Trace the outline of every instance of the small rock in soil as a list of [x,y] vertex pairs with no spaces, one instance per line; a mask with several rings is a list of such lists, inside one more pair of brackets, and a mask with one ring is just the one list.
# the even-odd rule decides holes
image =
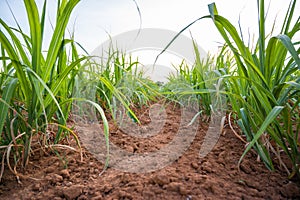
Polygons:
[[56,169],[58,167],[54,166],[50,166],[44,170],[46,171],[44,172],[49,173],[53,173]]
[[161,186],[165,185],[171,182],[170,181],[170,180],[168,176],[164,175],[161,175],[159,174],[157,175],[152,178],[153,182]]
[[72,200],[75,199],[81,195],[83,187],[82,185],[74,185],[68,188],[66,187],[62,189],[62,193],[64,197],[68,200]]
[[179,193],[182,195],[186,195],[190,192],[182,185],[180,185],[179,188]]
[[130,175],[126,174],[122,175],[124,176],[120,176],[122,177],[120,178],[122,183],[126,184],[130,182],[131,178]]
[[57,174],[52,174],[47,176],[46,175],[46,180],[50,181],[52,184],[56,184],[63,181],[63,177]]
[[99,176],[100,175],[95,175],[95,174],[91,176],[93,179],[97,179]]
[[205,162],[201,164],[202,170],[207,172],[208,173],[213,173],[216,171],[212,168],[212,164],[209,163],[209,162]]
[[196,162],[192,162],[191,165],[194,169],[198,169],[199,167],[199,166]]
[[248,180],[244,182],[246,183],[245,184],[249,187],[257,189],[261,188],[260,187],[259,183],[254,181]]
[[176,192],[180,190],[178,189],[183,185],[181,184],[176,182],[172,182],[165,187],[168,191],[172,191]]
[[72,182],[66,182],[65,185],[69,187],[72,185]]
[[126,145],[125,147],[128,152],[133,153],[134,153],[134,148],[132,146]]
[[64,178],[69,178],[70,177],[69,170],[68,169],[64,169],[60,171],[60,175]]

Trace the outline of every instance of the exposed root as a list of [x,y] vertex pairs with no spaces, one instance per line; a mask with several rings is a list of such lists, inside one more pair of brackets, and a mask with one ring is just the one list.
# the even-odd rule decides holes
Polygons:
[[232,112],[230,112],[228,118],[228,123],[230,128],[236,137],[242,141],[243,143],[247,144],[247,140],[246,142],[234,129],[231,123],[231,119],[230,121]]

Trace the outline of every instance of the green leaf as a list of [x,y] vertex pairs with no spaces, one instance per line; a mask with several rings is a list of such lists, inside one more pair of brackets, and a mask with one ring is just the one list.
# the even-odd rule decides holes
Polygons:
[[[27,71],[32,74],[35,79],[39,81],[39,82],[46,90],[49,94],[56,105],[59,111],[63,118],[63,121],[66,122],[65,118],[64,117],[63,111],[62,111],[60,106],[57,100],[51,90],[41,78],[42,77],[37,76],[39,75],[35,73],[32,69],[28,68],[26,68]],[[39,102],[42,104],[42,107],[46,107],[45,106],[43,102]],[[40,92],[40,89],[39,90]]]
[[1,30],[0,28],[0,42],[3,48],[7,53],[13,65],[16,70],[16,76],[18,77],[26,102],[29,98],[30,90],[28,86],[29,86],[29,84],[27,80],[26,75],[24,72],[23,68],[19,60],[19,58],[17,54],[9,40]]
[[32,69],[40,75],[41,72],[39,68],[40,68],[41,54],[42,44],[41,25],[39,21],[39,15],[37,7],[34,0],[24,0],[25,5],[27,12],[28,20],[30,27],[30,32],[32,49],[31,53],[32,61],[31,65]]
[[42,79],[46,81],[47,81],[50,74],[52,68],[57,59],[58,55],[66,28],[71,14],[74,8],[79,2],[79,0],[71,0],[69,1],[68,1],[60,15],[58,17],[57,23],[51,40],[45,64],[45,68],[43,71]]
[[300,69],[300,59],[298,54],[296,50],[295,49],[294,45],[292,43],[290,38],[286,35],[279,35],[275,37],[278,38],[290,53],[292,57],[293,57],[295,61],[298,66],[299,71]]
[[254,145],[265,131],[268,127],[276,118],[282,110],[285,107],[281,106],[275,106],[267,116],[265,120],[258,131],[255,135],[254,137],[243,153],[239,161],[239,165],[246,154]]
[[23,48],[23,47],[20,41],[17,36],[16,36],[12,30],[15,30],[10,27],[0,18],[0,23],[4,28],[7,32],[11,38],[14,44],[15,44],[18,51],[19,52],[23,62],[27,65],[29,66],[30,65],[30,61],[29,61],[24,49]]
[[0,119],[0,137],[3,129],[3,128],[6,117],[7,117],[9,105],[15,91],[16,85],[17,87],[18,80],[17,78],[13,78],[7,85],[5,88],[4,88],[2,97],[0,103],[0,114],[1,112]]
[[[53,101],[52,95],[55,95],[53,96],[57,95],[58,92],[62,84],[66,82],[67,80],[67,75],[68,77],[73,69],[82,61],[88,58],[86,57],[82,57],[74,62],[64,69],[63,73],[62,71],[61,73],[57,80],[52,84],[53,86],[52,88],[51,86],[52,96],[48,93],[44,102],[46,108],[50,103],[52,99]],[[73,75],[75,75],[74,73]]]

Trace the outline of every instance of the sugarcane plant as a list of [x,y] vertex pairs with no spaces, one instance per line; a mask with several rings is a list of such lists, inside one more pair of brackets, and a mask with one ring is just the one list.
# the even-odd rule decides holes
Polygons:
[[[265,4],[264,0],[258,0],[258,7],[259,37],[255,48],[252,50],[238,33],[235,27],[225,18],[219,15],[215,4],[209,4],[210,17],[218,30],[231,50],[236,63],[234,72],[227,80],[230,86],[227,92],[233,111],[237,113],[237,122],[249,142],[240,160],[239,164],[247,152],[253,147],[268,169],[274,170],[273,160],[277,159],[279,163],[287,172],[290,178],[299,173],[300,154],[299,149],[299,136],[300,130],[299,119],[300,115],[299,110],[300,76],[299,41],[295,40],[294,36],[299,33],[300,27],[299,16],[292,25],[296,4],[296,0],[291,1],[284,20],[280,34],[267,37],[265,27]],[[281,158],[284,151],[293,166],[289,166]]]
[[[76,73],[80,69],[81,63],[87,57],[78,55],[74,38],[66,38],[65,35],[67,25],[71,14],[75,6],[78,4],[79,0],[62,1],[58,1],[55,25],[49,46],[47,50],[43,53],[43,40],[44,36],[47,1],[44,1],[43,7],[40,13],[34,0],[26,0],[24,3],[26,10],[28,23],[30,28],[29,34],[25,33],[16,19],[17,28],[11,27],[0,18],[0,44],[1,52],[0,57],[2,64],[2,68],[0,76],[0,114],[0,144],[2,167],[0,178],[2,176],[4,164],[4,159],[7,159],[7,164],[12,171],[17,174],[15,167],[11,167],[11,157],[15,166],[20,165],[25,168],[31,153],[31,149],[34,136],[38,136],[40,142],[43,146],[52,148],[67,135],[73,134],[79,146],[79,142],[77,137],[71,129],[67,127],[66,123],[71,109],[72,94]],[[48,130],[51,125],[59,127],[55,135],[51,135]]]
[[[239,165],[248,151],[252,148],[258,153],[260,161],[261,159],[269,170],[274,170],[274,160],[285,169],[290,178],[300,174],[299,168],[300,158],[299,142],[300,124],[300,102],[299,98],[300,90],[300,76],[299,42],[295,36],[300,31],[300,18],[295,13],[297,0],[291,0],[287,11],[285,17],[280,33],[274,36],[272,32],[266,36],[265,24],[266,20],[265,11],[265,0],[257,0],[258,14],[259,37],[254,49],[252,49],[238,32],[236,27],[228,20],[220,15],[217,10],[215,3],[209,4],[208,7],[210,14],[196,19],[185,27],[168,43],[163,52],[173,43],[176,38],[191,26],[197,22],[204,19],[211,19],[219,32],[225,41],[225,47],[230,49],[230,53],[225,55],[232,55],[234,62],[231,61],[229,66],[222,61],[222,56],[219,56],[215,64],[226,67],[218,70],[222,76],[218,76],[223,82],[225,87],[225,91],[219,91],[225,94],[229,98],[228,102],[231,109],[227,111],[232,112],[238,117],[235,118],[237,122],[248,142],[247,146],[239,161]],[[289,159],[290,165],[281,158],[284,153]]]

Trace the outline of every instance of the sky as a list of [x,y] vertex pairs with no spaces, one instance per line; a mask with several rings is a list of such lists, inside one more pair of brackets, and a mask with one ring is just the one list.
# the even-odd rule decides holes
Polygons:
[[[85,37],[88,35],[92,38],[107,38],[106,31],[113,36],[129,30],[136,29],[140,27],[140,21],[136,6],[132,0],[112,0],[108,1],[90,0],[86,0],[81,2],[76,9],[77,25],[75,29],[75,34],[77,31],[78,40],[83,42],[89,50],[95,49],[95,42]],[[208,9],[207,5],[214,1],[208,0],[189,0],[185,1],[179,0],[136,0],[142,15],[142,28],[162,28],[172,30],[178,32],[188,24],[198,18],[208,14]],[[244,33],[248,37],[248,29],[251,34],[257,34],[257,1],[253,0],[215,0],[219,13],[230,20],[230,22],[237,26],[239,19]],[[193,36],[197,41],[199,45],[203,47],[208,51],[215,51],[223,41],[210,19],[205,19],[194,24],[190,29]],[[267,18],[267,24],[268,30],[271,30],[276,14],[278,23],[282,21],[288,5],[287,0],[272,0],[269,8],[269,12]],[[189,31],[185,31],[184,34],[190,36]],[[270,1],[266,1],[267,7]],[[298,2],[298,10],[300,10]]]
[[[257,1],[253,0],[185,0],[118,0],[81,0],[73,12],[68,26],[68,30],[75,33],[75,40],[78,42],[90,53],[103,42],[109,39],[109,36],[115,36],[134,29],[143,28],[152,28],[165,29],[177,32],[196,19],[209,14],[207,5],[215,1],[219,14],[226,18],[237,27],[240,22],[243,35],[245,40],[258,37],[258,32]],[[217,31],[211,19],[204,19],[191,26],[188,30],[182,33],[188,37],[193,37],[196,41],[205,51],[214,54],[224,42]],[[274,35],[278,34],[290,1],[286,0],[265,0],[265,7],[268,12],[266,20],[266,33],[270,32],[275,19],[276,21]],[[0,18],[12,26],[16,27],[12,16],[8,8],[7,3],[8,2],[20,25],[29,33],[25,10],[22,0],[0,0]],[[50,38],[52,32],[50,23],[54,23],[54,17],[56,6],[56,0],[48,0],[47,27],[45,31],[45,40],[44,49],[49,44]],[[37,4],[41,8],[44,0],[36,0]],[[135,3],[136,1],[141,14],[141,20]],[[300,5],[298,1],[296,11],[300,11]],[[295,38],[299,41],[299,35]]]
[[[256,41],[258,34],[258,16],[257,1],[253,0],[150,0],[81,0],[75,8],[71,16],[68,26],[68,32],[75,32],[75,40],[83,46],[88,53],[92,54],[97,47],[109,39],[109,36],[113,37],[135,29],[144,28],[150,28],[163,29],[178,32],[193,21],[201,17],[209,14],[208,9],[208,4],[215,2],[216,3],[219,14],[226,18],[236,27],[240,25],[243,35],[245,41]],[[137,58],[148,69],[146,75],[153,79],[165,82],[169,74],[175,71],[173,66],[178,66],[181,62],[183,58],[167,52],[163,54],[157,63],[160,67],[155,68],[148,66],[153,66],[154,61],[160,51],[141,51],[133,53],[133,59]],[[203,19],[193,25],[182,34],[189,38],[192,37],[205,52],[215,55],[224,42],[214,25],[211,19]],[[16,27],[14,20],[8,5],[9,4],[18,22],[21,26],[24,32],[29,33],[29,27],[26,18],[26,14],[25,7],[22,0],[0,0],[0,18],[12,27]],[[265,5],[267,14],[266,21],[266,33],[270,32],[276,18],[275,30],[273,35],[279,34],[281,26],[283,22],[290,1],[286,0],[265,0]],[[43,50],[47,50],[52,33],[52,26],[55,22],[55,17],[57,0],[48,0],[47,5],[46,24],[43,47]],[[41,10],[44,0],[35,0],[40,10]],[[300,13],[300,5],[298,1],[295,13]],[[299,34],[295,38],[298,42],[300,38]],[[138,8],[142,17],[139,15]]]

